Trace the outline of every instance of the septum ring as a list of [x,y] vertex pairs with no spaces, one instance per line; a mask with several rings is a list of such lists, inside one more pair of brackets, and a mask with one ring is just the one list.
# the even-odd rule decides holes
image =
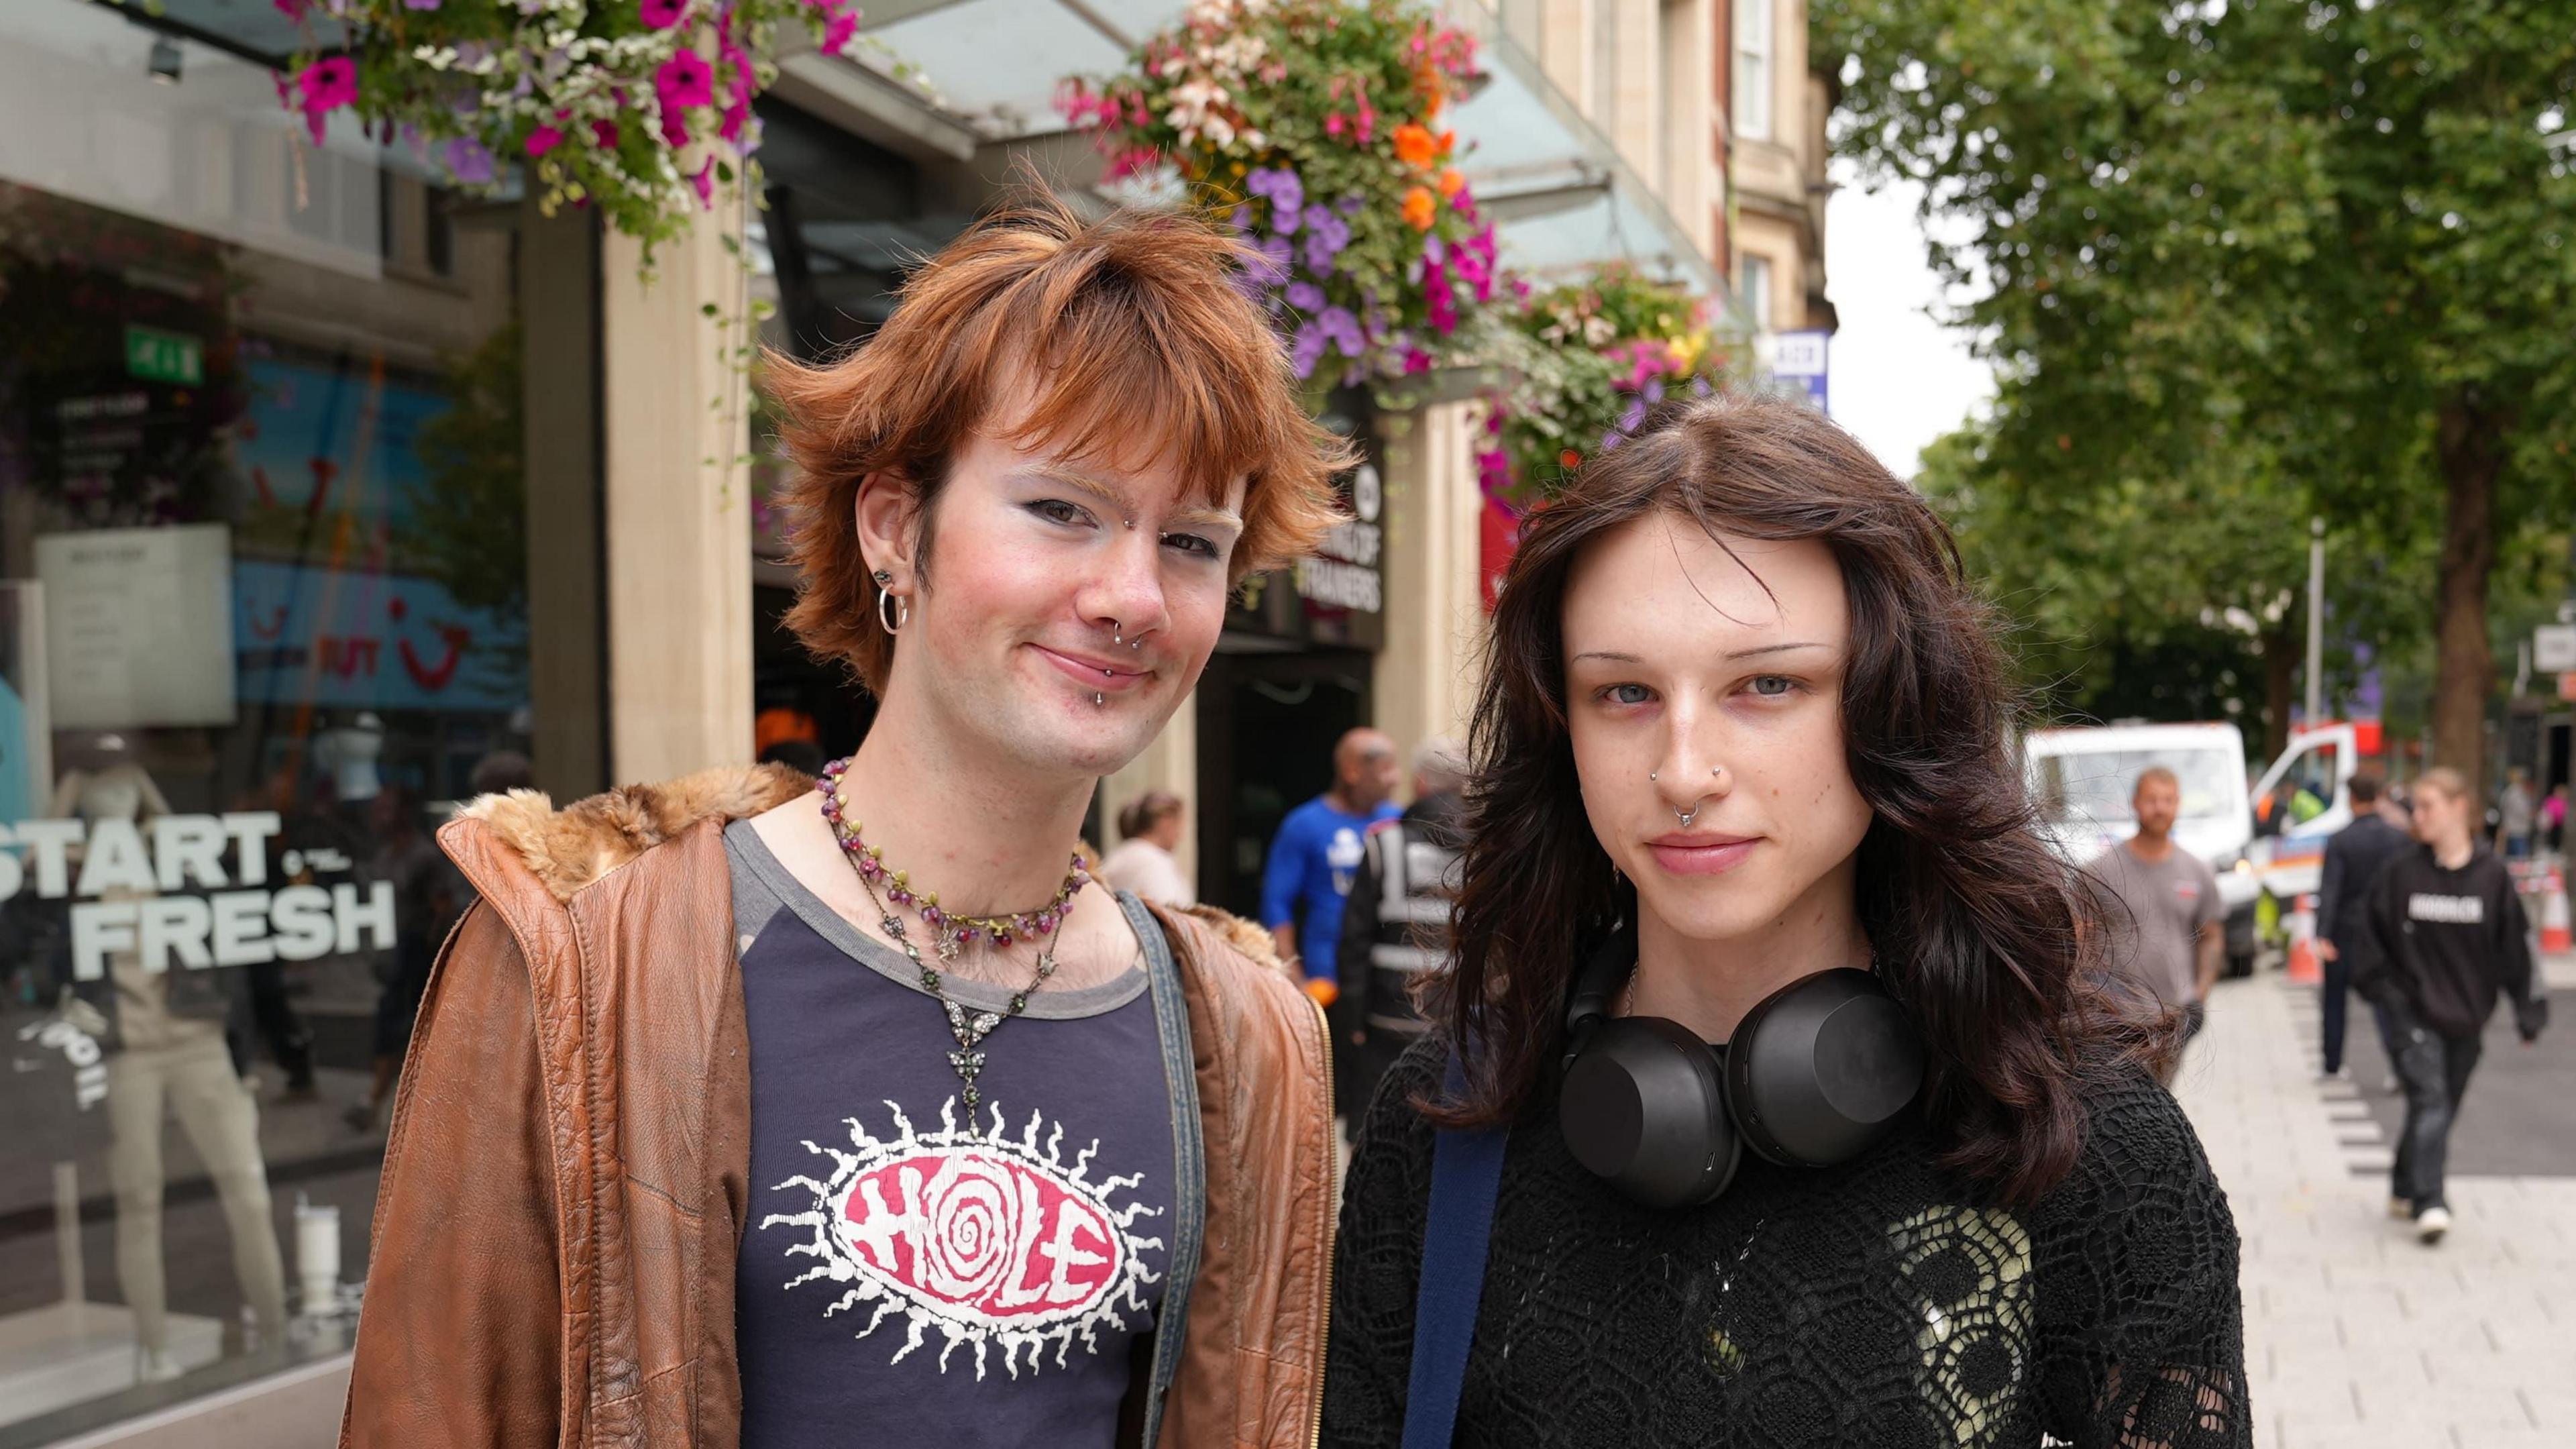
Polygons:
[[1686,813],[1675,806],[1674,811],[1681,828],[1688,829],[1692,824],[1701,807],[1695,807]]

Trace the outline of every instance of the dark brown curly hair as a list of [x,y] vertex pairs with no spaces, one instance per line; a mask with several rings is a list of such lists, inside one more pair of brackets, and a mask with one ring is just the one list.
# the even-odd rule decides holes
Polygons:
[[1924,1107],[1948,1165],[1988,1185],[2003,1202],[2029,1202],[2070,1172],[2082,1144],[2087,1088],[2107,1074],[2152,1070],[2173,1050],[2175,1018],[2104,967],[2099,898],[2040,838],[2014,743],[2017,708],[1990,613],[1966,580],[1955,544],[1939,517],[1847,434],[1809,407],[1768,396],[1725,394],[1662,406],[1620,447],[1591,461],[1566,491],[1527,516],[1495,610],[1472,744],[1476,772],[1450,972],[1432,984],[1428,1002],[1455,1040],[1474,1042],[1463,1101],[1421,1105],[1446,1125],[1479,1126],[1516,1117],[1562,1048],[1563,1015],[1577,962],[1638,906],[1586,821],[1568,729],[1560,618],[1570,570],[1590,542],[1632,519],[1666,511],[1712,533],[1764,540],[1822,540],[1838,559],[1851,610],[1851,651],[1840,692],[1850,773],[1874,815],[1858,851],[1858,910],[1885,982],[1921,1029],[1931,1063]]

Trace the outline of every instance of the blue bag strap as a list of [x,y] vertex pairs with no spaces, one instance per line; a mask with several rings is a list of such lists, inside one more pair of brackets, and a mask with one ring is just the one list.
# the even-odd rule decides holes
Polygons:
[[[1500,1126],[1471,1131],[1443,1130],[1437,1133],[1424,1235],[1402,1449],[1450,1449],[1484,1278],[1491,1228],[1508,1133]],[[1464,1094],[1464,1072],[1454,1052],[1447,1068],[1447,1089],[1452,1098]]]

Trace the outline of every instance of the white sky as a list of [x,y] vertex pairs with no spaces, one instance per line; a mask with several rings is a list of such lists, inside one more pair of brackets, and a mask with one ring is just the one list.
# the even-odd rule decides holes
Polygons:
[[1960,425],[1993,394],[1991,371],[1969,353],[1966,333],[1938,323],[1929,309],[1943,299],[1941,284],[1926,261],[1924,233],[1915,213],[1920,187],[1907,183],[1868,194],[1857,185],[1848,163],[1836,161],[1831,174],[1839,186],[1828,201],[1826,228],[1827,289],[1841,324],[1830,345],[1830,413],[1900,477],[1912,478],[1921,448]]

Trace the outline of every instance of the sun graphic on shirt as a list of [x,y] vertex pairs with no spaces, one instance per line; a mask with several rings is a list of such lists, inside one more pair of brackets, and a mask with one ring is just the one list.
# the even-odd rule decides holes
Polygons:
[[1033,1111],[1019,1137],[1009,1138],[1003,1109],[993,1103],[989,1130],[957,1125],[954,1096],[940,1108],[940,1130],[921,1133],[891,1100],[894,1136],[878,1139],[856,1118],[846,1119],[854,1152],[805,1141],[806,1150],[835,1164],[827,1177],[796,1175],[771,1188],[807,1197],[803,1210],[768,1215],[759,1225],[811,1228],[811,1238],[786,1245],[786,1255],[816,1260],[784,1285],[791,1291],[815,1281],[843,1286],[825,1316],[868,1308],[871,1315],[854,1336],[866,1339],[891,1317],[905,1320],[906,1340],[888,1362],[901,1362],[936,1332],[943,1338],[937,1367],[944,1373],[956,1348],[970,1345],[980,1382],[989,1348],[998,1347],[1008,1374],[1037,1370],[1048,1346],[1061,1369],[1075,1341],[1097,1354],[1101,1330],[1122,1331],[1151,1314],[1142,1289],[1161,1280],[1141,1256],[1164,1242],[1134,1235],[1135,1221],[1163,1210],[1112,1199],[1142,1184],[1140,1174],[1090,1179],[1096,1139],[1067,1165],[1061,1152],[1064,1128],[1056,1123],[1039,1146],[1043,1115]]

